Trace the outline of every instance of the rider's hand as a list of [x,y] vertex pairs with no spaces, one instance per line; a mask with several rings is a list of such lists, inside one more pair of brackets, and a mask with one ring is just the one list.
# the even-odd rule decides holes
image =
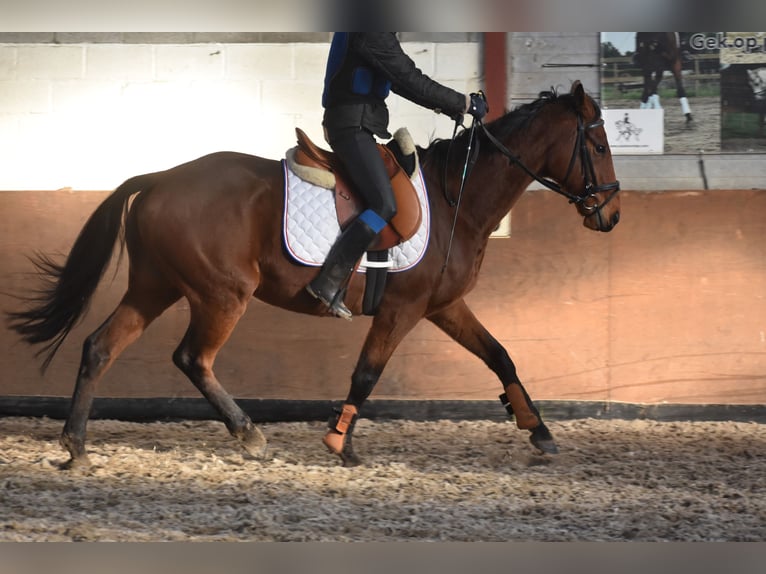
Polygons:
[[[454,114],[450,115],[450,118],[459,125],[463,125],[464,113],[465,112],[459,112]],[[466,100],[468,101],[468,96],[466,96]]]
[[483,92],[480,91],[476,93],[471,93],[468,97],[468,104],[466,112],[472,116],[477,120],[481,120],[489,111],[487,100]]

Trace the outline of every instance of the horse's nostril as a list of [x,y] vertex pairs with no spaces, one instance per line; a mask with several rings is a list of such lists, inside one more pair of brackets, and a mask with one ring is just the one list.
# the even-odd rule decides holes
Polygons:
[[620,212],[618,211],[614,213],[611,219],[611,225],[613,226],[617,224],[619,222],[620,218]]

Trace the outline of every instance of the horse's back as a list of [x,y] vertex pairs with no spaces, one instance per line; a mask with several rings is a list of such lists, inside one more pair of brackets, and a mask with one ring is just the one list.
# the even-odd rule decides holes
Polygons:
[[251,174],[260,177],[268,174],[280,172],[280,161],[235,151],[217,151],[173,167],[161,173],[166,175],[162,183],[167,183],[177,178],[186,178],[192,176],[208,183],[212,180],[221,179],[222,176],[227,176],[226,183],[237,183],[230,176]]
[[215,219],[216,212],[229,206],[234,206],[243,201],[252,201],[265,195],[281,192],[282,173],[280,161],[278,161],[238,152],[223,151],[209,154],[155,174],[149,189],[145,189],[140,203],[141,217],[162,217],[171,213],[173,208],[190,213],[194,210],[216,209],[205,212],[208,218]]
[[279,161],[236,152],[216,152],[155,174],[151,185],[135,199],[129,215],[126,235],[133,272],[141,273],[143,267],[177,282],[182,277],[186,285],[178,285],[184,293],[188,287],[199,290],[205,289],[211,278],[214,283],[225,280],[243,284],[245,289],[253,280],[254,265],[268,239],[279,232],[282,197],[282,169]]

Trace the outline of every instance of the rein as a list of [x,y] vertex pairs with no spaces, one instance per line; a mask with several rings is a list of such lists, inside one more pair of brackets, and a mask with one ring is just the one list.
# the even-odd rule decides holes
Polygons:
[[[453,220],[449,238],[447,251],[441,273],[445,271],[449,260],[461,201],[467,177],[470,170],[473,166],[471,159],[472,148],[475,140],[475,128],[478,120],[474,119],[471,125],[469,136],[469,140],[466,152],[466,156],[462,172],[460,185],[457,199],[454,200],[448,196],[447,191],[446,167],[449,163],[445,163],[445,177],[443,187],[444,193],[450,207],[455,207],[455,214]],[[450,142],[450,149],[455,139],[458,127],[460,124],[456,121],[452,139]],[[449,148],[448,150],[448,158],[449,156]],[[476,143],[478,147],[478,141]]]
[[[601,210],[609,203],[620,189],[619,181],[599,185],[597,182],[591,156],[586,146],[587,130],[598,127],[603,126],[605,120],[599,119],[585,126],[582,118],[578,113],[577,118],[578,122],[577,137],[567,171],[563,181],[568,179],[572,171],[579,152],[586,193],[581,196],[571,194],[555,181],[541,176],[531,170],[521,161],[520,157],[514,154],[488,130],[483,122],[478,122],[488,140],[504,155],[508,158],[510,163],[515,164],[536,181],[551,190],[567,198],[570,202],[582,207],[587,215],[600,214]],[[612,191],[600,204],[596,193]]]

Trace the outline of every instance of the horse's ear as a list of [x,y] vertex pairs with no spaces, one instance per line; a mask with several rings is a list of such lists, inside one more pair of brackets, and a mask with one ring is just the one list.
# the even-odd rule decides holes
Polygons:
[[578,110],[582,112],[585,105],[585,92],[582,84],[579,80],[575,80],[572,85],[570,92],[575,98],[575,102]]

